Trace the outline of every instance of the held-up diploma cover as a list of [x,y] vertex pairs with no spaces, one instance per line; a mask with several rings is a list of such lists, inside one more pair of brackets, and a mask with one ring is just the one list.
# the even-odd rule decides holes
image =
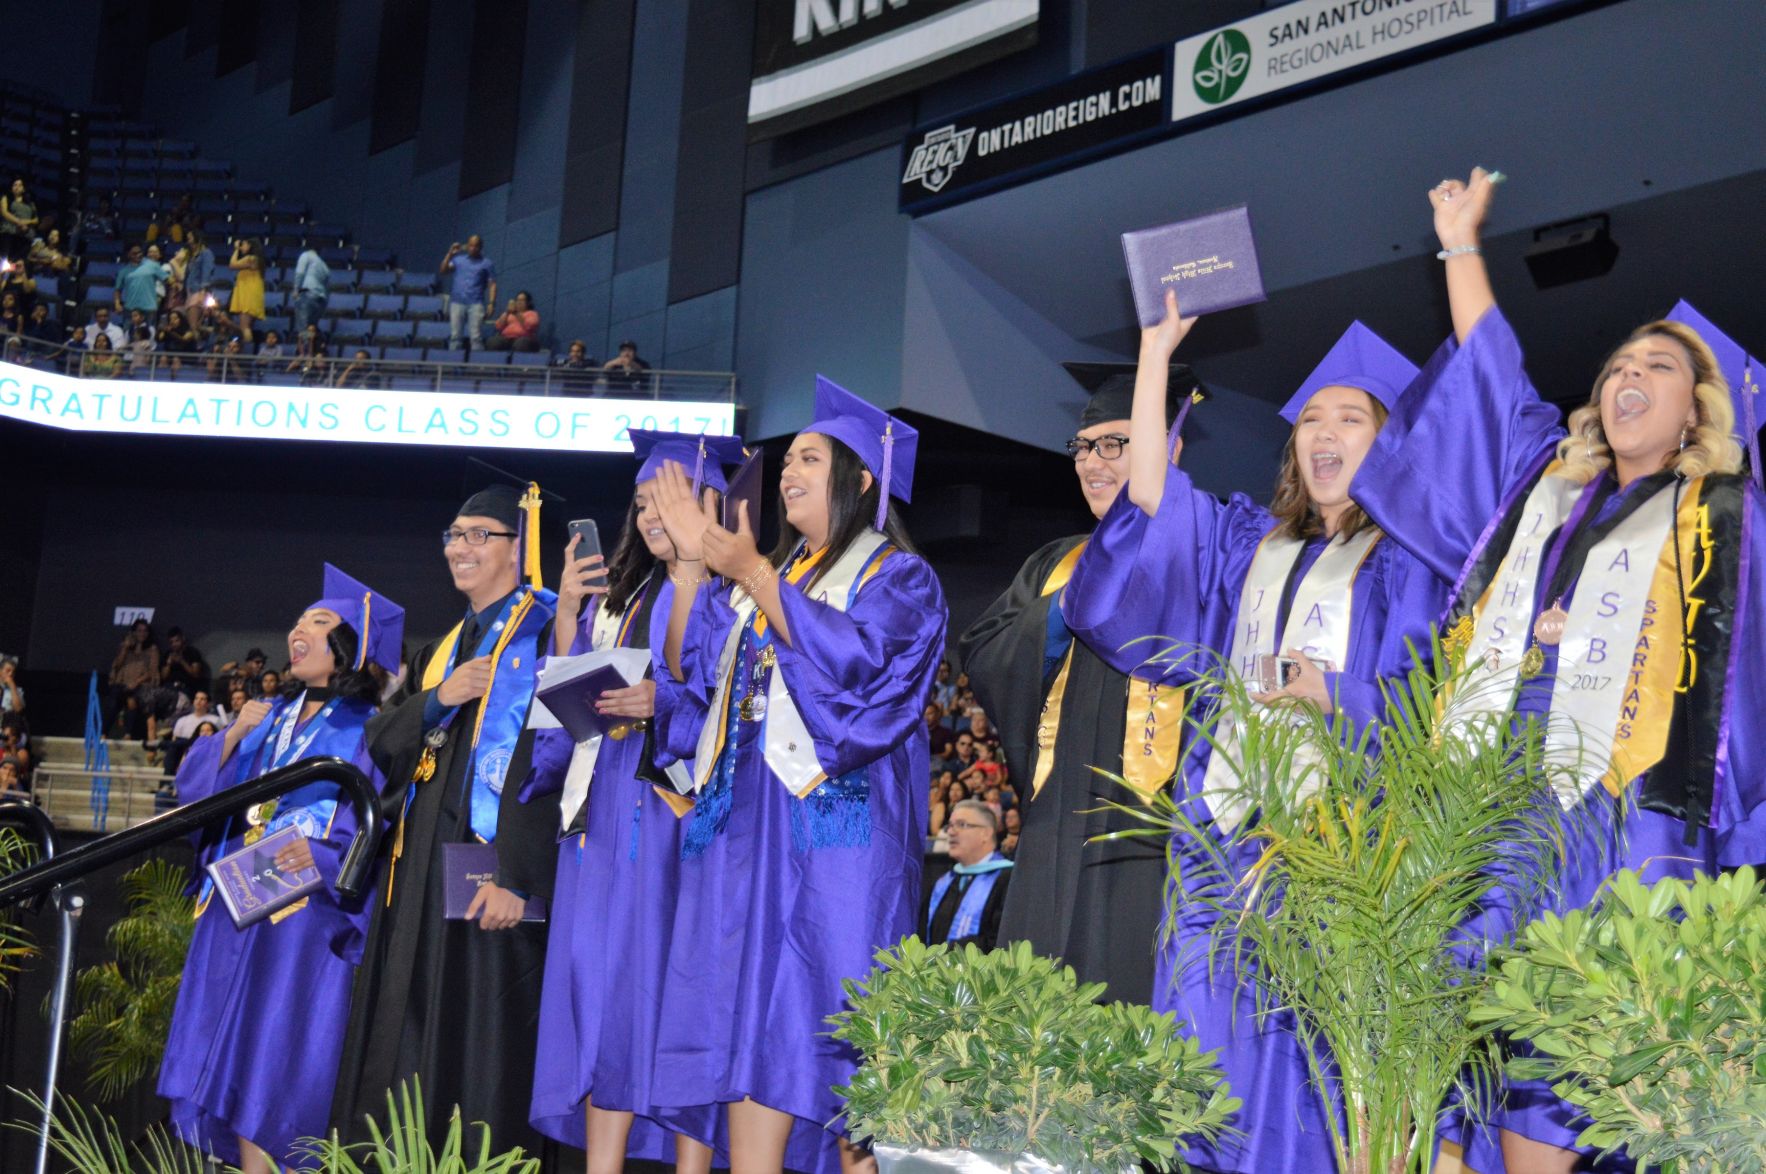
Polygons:
[[763,451],[758,448],[746,458],[729,482],[722,509],[722,526],[733,533],[738,530],[740,517],[739,503],[746,501],[748,522],[752,532],[758,535],[761,509]]
[[629,725],[633,719],[601,714],[594,707],[595,701],[605,692],[622,688],[630,684],[614,664],[605,664],[588,672],[551,685],[542,684],[536,695],[576,743],[581,743],[606,733],[609,727],[616,725]]
[[276,869],[275,858],[281,849],[304,837],[299,827],[286,827],[208,865],[207,870],[222,901],[237,927],[243,928],[266,918],[323,887],[323,880],[315,866],[288,873]]
[[[443,844],[444,892],[444,918],[451,920],[463,920],[479,888],[495,879],[497,867],[496,849],[493,843],[464,842]],[[544,922],[546,918],[544,902],[538,898],[529,898],[521,920],[528,922]]]
[[1122,241],[1139,322],[1144,327],[1156,326],[1164,317],[1165,290],[1175,289],[1180,313],[1187,318],[1266,300],[1247,208],[1242,205],[1167,225],[1122,234]]

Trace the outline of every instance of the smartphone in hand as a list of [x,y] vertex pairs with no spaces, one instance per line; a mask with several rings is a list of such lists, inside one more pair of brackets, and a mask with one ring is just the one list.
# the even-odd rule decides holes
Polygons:
[[597,523],[592,518],[568,522],[568,533],[577,540],[572,559],[578,561],[603,553],[599,537]]

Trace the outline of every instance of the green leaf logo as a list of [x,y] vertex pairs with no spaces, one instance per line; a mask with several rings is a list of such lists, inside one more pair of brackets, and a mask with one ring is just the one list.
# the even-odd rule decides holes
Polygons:
[[1192,73],[1193,86],[1198,97],[1208,104],[1219,104],[1231,98],[1240,88],[1248,73],[1251,60],[1251,46],[1244,34],[1232,27],[1219,31],[1203,45],[1197,56]]

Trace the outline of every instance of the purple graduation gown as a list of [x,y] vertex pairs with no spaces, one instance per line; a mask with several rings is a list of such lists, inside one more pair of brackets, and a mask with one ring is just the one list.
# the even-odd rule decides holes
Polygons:
[[[598,1108],[637,1112],[626,1150],[629,1158],[673,1162],[673,1135],[648,1119],[655,1037],[663,1012],[661,987],[679,888],[681,819],[636,772],[646,738],[635,733],[621,740],[604,739],[596,760],[580,833],[561,836],[540,1009],[539,1034],[530,1121],[543,1134],[580,1149],[585,1145],[585,1099],[592,1095]],[[537,730],[526,800],[556,805],[575,745],[562,729]],[[635,617],[619,646],[641,648],[662,646],[674,588],[659,571],[660,586],[646,616]],[[691,1120],[677,1123],[694,1138],[711,1144],[713,1112],[705,1111],[696,1127]],[[591,650],[592,611],[580,618],[572,655]],[[642,595],[628,605],[640,608]]]
[[[1564,434],[1557,409],[1541,401],[1525,372],[1519,343],[1499,309],[1491,309],[1461,346],[1449,339],[1440,365],[1401,401],[1354,480],[1353,495],[1386,530],[1442,574],[1457,577],[1490,521],[1507,511]],[[1644,882],[1766,861],[1766,685],[1759,670],[1766,611],[1766,582],[1762,576],[1761,495],[1750,485],[1744,503],[1742,535],[1717,536],[1743,545],[1742,579],[1731,649],[1729,712],[1711,822],[1687,845],[1683,820],[1635,805],[1644,776],[1630,782],[1622,833],[1614,827],[1615,806],[1598,782],[1583,799],[1594,804],[1569,868],[1552,891],[1555,911],[1590,906],[1609,875],[1626,868],[1640,869]],[[1588,1122],[1543,1083],[1509,1081],[1489,1128],[1466,1131],[1465,1161],[1482,1174],[1505,1172],[1496,1126],[1567,1149]],[[1513,904],[1498,891],[1472,933],[1488,942],[1507,942],[1518,930]],[[1519,693],[1516,718],[1547,714],[1557,649],[1546,646],[1546,668]],[[1590,512],[1585,525],[1597,525],[1626,499],[1621,491]],[[1631,1163],[1616,1157],[1595,1168],[1629,1171]],[[1574,598],[1574,578],[1563,596],[1566,608]],[[1536,598],[1534,614],[1552,602]]]
[[[298,1140],[325,1134],[349,1010],[351,984],[362,951],[373,893],[341,903],[334,890],[341,857],[357,831],[353,811],[339,788],[321,783],[283,800],[337,799],[336,814],[325,836],[308,840],[326,887],[310,896],[307,906],[277,922],[264,920],[243,929],[236,927],[218,897],[201,908],[185,966],[156,1091],[170,1103],[174,1131],[190,1144],[235,1166],[241,1158],[238,1137],[246,1137],[284,1165],[293,1161]],[[270,746],[249,757],[241,750],[221,765],[222,732],[195,741],[176,776],[180,802],[192,802],[252,778],[269,767]],[[362,729],[374,710],[364,702],[344,701],[331,712],[323,729],[297,758],[335,755],[358,766],[379,786],[384,782],[369,758]],[[244,825],[235,820],[223,838],[217,833],[205,837],[198,854],[199,867],[242,847]],[[272,726],[290,702],[281,702],[264,723]]]
[[[746,1098],[794,1117],[785,1167],[805,1171],[838,1171],[841,1101],[832,1091],[856,1071],[857,1053],[827,1037],[827,1017],[846,1006],[842,980],[867,974],[876,951],[914,933],[920,894],[930,760],[923,710],[943,648],[948,617],[941,588],[929,565],[916,555],[890,552],[842,613],[781,579],[780,588],[792,643],[777,643],[777,666],[812,737],[817,758],[831,779],[862,769],[869,788],[861,828],[850,827],[844,846],[804,837],[805,805],[779,782],[763,758],[762,723],[729,718],[729,736],[716,766],[733,771],[727,825],[681,865],[680,892],[662,995],[669,1012],[658,1029],[653,1095],[664,1123]],[[701,592],[691,614],[682,654],[684,681],[677,683],[657,653],[659,759],[689,757],[712,710],[718,656],[736,620],[728,589]],[[707,785],[689,822],[705,818]]]
[[[1065,591],[1061,607],[1072,631],[1117,670],[1160,683],[1187,684],[1194,679],[1197,661],[1165,667],[1144,664],[1154,646],[1133,641],[1152,636],[1228,656],[1241,592],[1259,543],[1276,525],[1273,515],[1242,494],[1225,502],[1197,489],[1182,469],[1169,469],[1158,515],[1150,518],[1123,493],[1105,515]],[[1256,985],[1206,960],[1215,917],[1198,902],[1181,911],[1157,957],[1153,1007],[1176,1012],[1206,1049],[1214,1050],[1233,1094],[1244,1103],[1230,1124],[1241,1133],[1207,1144],[1193,1143],[1179,1151],[1182,1160],[1209,1169],[1257,1174],[1270,1170],[1335,1172],[1323,1106],[1287,1012],[1258,1019]],[[1427,648],[1428,626],[1440,612],[1448,585],[1388,537],[1377,541],[1353,581],[1349,657],[1343,671],[1327,674],[1339,713],[1360,725],[1384,714],[1378,679],[1406,672],[1412,665],[1407,639]],[[1182,786],[1195,818],[1208,818],[1198,799],[1209,757],[1207,742],[1193,738],[1182,764]],[[1325,547],[1321,538],[1303,546],[1293,581],[1297,583]],[[1247,869],[1257,854],[1246,845],[1235,865]]]

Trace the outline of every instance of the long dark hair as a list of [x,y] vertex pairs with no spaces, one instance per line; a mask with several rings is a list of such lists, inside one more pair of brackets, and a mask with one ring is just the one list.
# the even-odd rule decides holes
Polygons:
[[[377,703],[380,693],[380,685],[365,663],[362,669],[343,667],[353,665],[359,648],[359,638],[354,628],[347,623],[341,622],[327,634],[327,645],[334,659],[335,668],[328,684],[334,696],[345,699]],[[281,696],[291,701],[299,697],[308,686],[290,674],[285,674],[280,689]]]
[[628,509],[618,541],[608,562],[608,588],[606,606],[612,614],[620,614],[629,605],[658,562],[639,532],[637,520],[639,512],[635,494]]
[[[854,452],[840,440],[824,436],[831,450],[829,479],[830,513],[828,552],[803,587],[812,587],[861,535],[870,528],[875,517],[881,488],[881,481],[873,475],[868,490],[863,486],[866,467]],[[774,567],[782,567],[803,536],[786,519],[782,491],[779,504],[780,538],[770,557]],[[892,502],[887,509],[883,533],[891,545],[907,553],[918,555]]]

